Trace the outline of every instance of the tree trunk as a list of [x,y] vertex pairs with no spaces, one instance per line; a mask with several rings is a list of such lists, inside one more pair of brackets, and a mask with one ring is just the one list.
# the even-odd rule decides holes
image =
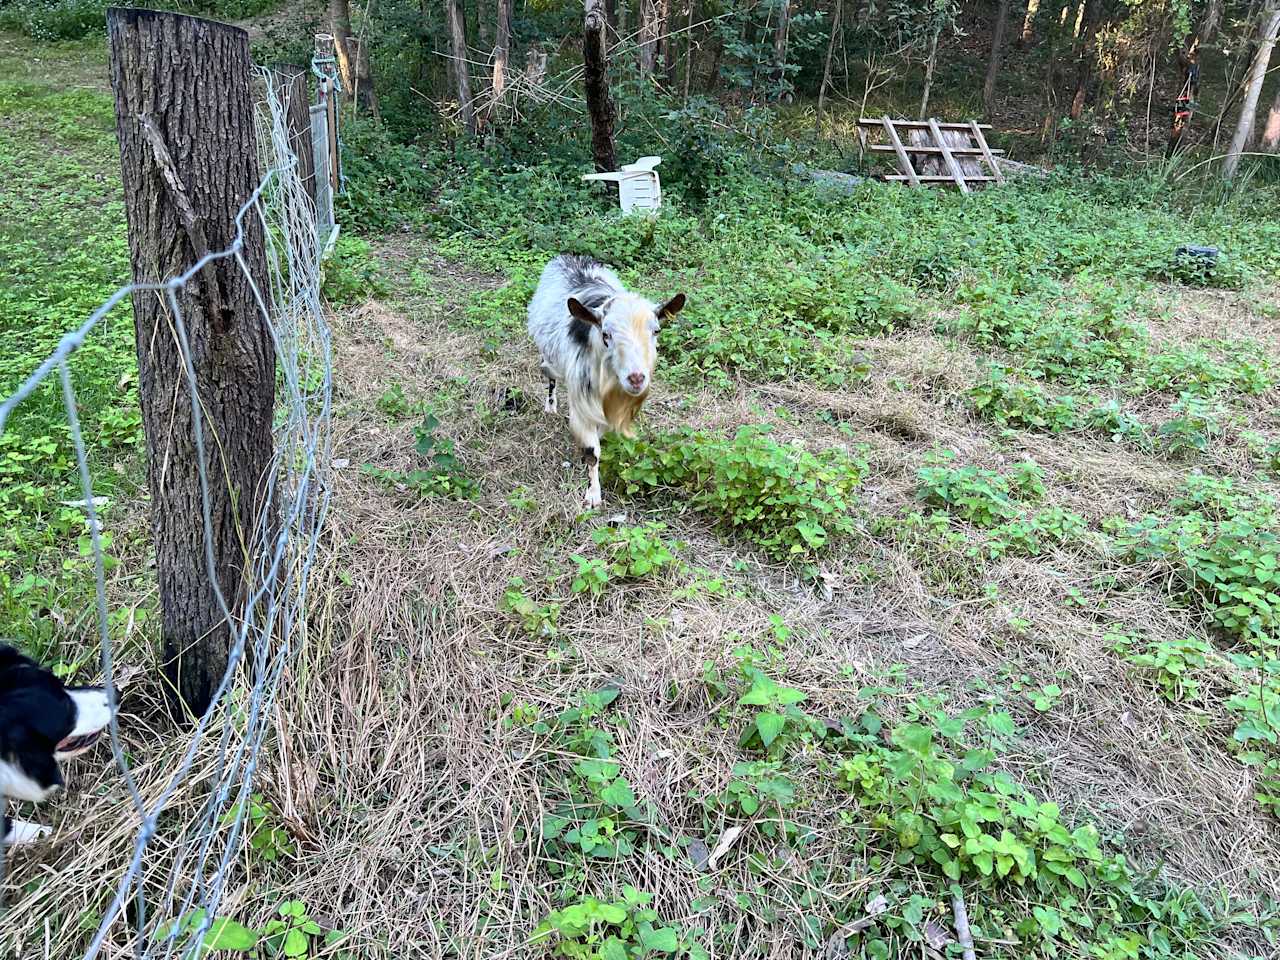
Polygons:
[[676,11],[671,0],[663,0],[662,30],[661,49],[663,66],[662,71],[664,83],[670,87],[674,86],[675,78],[676,43],[673,25],[676,15]]
[[461,122],[469,134],[475,134],[476,124],[471,91],[465,16],[461,0],[445,0],[445,8],[450,38],[450,71]]
[[1259,140],[1259,148],[1261,152],[1276,153],[1280,147],[1280,89],[1278,89],[1271,106]]
[[348,0],[329,0],[329,10],[340,82],[347,97],[363,112],[377,116],[378,105],[365,43],[355,41],[352,36],[350,8]]
[[1058,65],[1059,27],[1058,17],[1061,8],[1056,7],[1050,12],[1054,15],[1049,17],[1049,41],[1045,65],[1043,94],[1044,112],[1042,127],[1042,143],[1049,144],[1055,136],[1057,127]]
[[780,88],[785,80],[785,71],[787,59],[787,46],[790,17],[790,0],[779,0],[778,18],[774,31],[772,57],[772,82]]
[[495,101],[501,101],[504,93],[510,52],[512,0],[497,0],[496,9],[496,33],[492,85],[492,96]]
[[1077,46],[1077,66],[1076,87],[1069,113],[1073,120],[1078,120],[1082,115],[1086,102],[1096,57],[1096,37],[1101,18],[1103,5],[1101,0],[1085,0],[1081,14],[1082,28]]
[[694,56],[695,46],[693,32],[696,0],[688,0],[685,36],[685,57],[683,83],[683,102],[687,103],[689,97],[691,82],[694,66]]
[[661,22],[659,15],[660,0],[639,0],[640,25],[639,32],[639,73],[643,79],[653,74],[657,62]]
[[996,83],[1001,65],[1010,4],[1010,0],[1000,0],[996,19],[993,29],[992,44],[983,89],[983,102],[986,115],[990,118],[994,109]]
[[1228,180],[1234,177],[1254,124],[1257,107],[1268,66],[1280,27],[1280,0],[1271,0],[1264,9],[1262,16],[1262,25],[1235,133],[1224,162],[1223,175]]
[[940,25],[931,36],[928,57],[926,63],[925,75],[920,110],[920,120],[927,119],[927,111],[929,103],[932,83],[936,65],[937,51],[941,30]]
[[271,69],[276,90],[284,105],[290,147],[298,162],[297,172],[302,185],[313,206],[316,200],[315,165],[311,128],[307,82],[309,68],[294,64],[275,64]]
[[[212,261],[173,296],[184,326],[199,397],[210,524],[206,532],[196,426],[183,356],[170,303],[154,290],[139,290],[132,296],[160,603],[164,669],[175,717],[205,713],[227,668],[231,630],[217,597],[220,589],[234,616],[244,599],[250,557],[244,555],[245,543],[263,519],[273,527],[272,504],[263,501],[263,482],[272,460],[275,356],[268,325],[255,303],[254,286],[264,291],[267,277],[262,222],[253,213],[243,218],[242,268],[233,256]],[[229,248],[237,238],[236,215],[259,183],[248,33],[238,28],[197,18],[142,9],[110,9],[106,12],[132,272],[136,283],[157,283],[178,275],[206,254]],[[212,578],[205,553],[212,556]]]
[[1172,157],[1180,148],[1192,118],[1199,91],[1199,53],[1201,45],[1210,41],[1215,34],[1221,21],[1223,10],[1223,0],[1208,0],[1202,18],[1184,40],[1177,57],[1180,73],[1179,91],[1173,106],[1170,134],[1166,155]]
[[614,143],[614,107],[610,95],[607,56],[607,17],[601,0],[585,0],[583,61],[584,65],[584,87],[591,124],[592,153],[597,173],[617,170]]
[[821,78],[816,111],[817,123],[820,128],[824,106],[826,90],[831,80],[831,72],[833,57],[837,36],[840,32],[842,25],[843,0],[835,0],[832,12],[831,28],[827,48],[824,59],[823,73]]
[[1024,18],[1020,35],[1020,42],[1024,47],[1032,43],[1034,23],[1039,7],[1040,0],[1028,0]]

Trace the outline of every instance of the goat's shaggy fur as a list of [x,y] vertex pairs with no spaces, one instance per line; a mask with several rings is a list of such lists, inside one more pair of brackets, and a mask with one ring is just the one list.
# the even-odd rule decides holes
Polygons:
[[563,382],[568,393],[570,429],[582,450],[589,473],[588,506],[599,506],[601,499],[598,467],[601,437],[610,430],[631,436],[635,419],[648,396],[657,357],[657,338],[662,318],[676,315],[686,302],[682,293],[660,306],[625,289],[613,270],[588,257],[567,254],[556,257],[546,265],[528,310],[528,331],[541,353],[541,369],[549,384],[545,410],[557,411],[557,384]]

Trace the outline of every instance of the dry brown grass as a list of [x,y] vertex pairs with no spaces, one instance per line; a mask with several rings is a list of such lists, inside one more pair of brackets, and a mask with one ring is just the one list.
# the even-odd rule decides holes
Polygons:
[[[741,753],[701,681],[705,662],[730,672],[736,645],[767,637],[777,614],[794,632],[777,650],[777,670],[808,695],[807,711],[831,719],[856,711],[862,686],[887,685],[880,709],[891,718],[919,694],[944,694],[958,707],[1003,694],[1025,737],[1007,768],[1076,818],[1093,818],[1139,864],[1178,882],[1249,901],[1279,895],[1280,830],[1252,802],[1249,775],[1223,748],[1221,735],[1129,675],[1103,635],[1113,623],[1169,638],[1203,627],[1152,586],[1109,592],[1098,580],[1109,572],[1132,581],[1090,544],[1033,559],[975,562],[962,551],[871,533],[871,522],[912,504],[915,470],[936,447],[993,469],[1030,456],[1046,469],[1052,501],[1097,523],[1104,515],[1138,515],[1167,501],[1186,469],[1100,441],[1021,434],[1006,440],[973,421],[956,397],[977,377],[978,361],[959,345],[919,332],[865,344],[874,374],[846,393],[778,383],[684,396],[664,385],[645,415],[649,430],[692,424],[714,430],[769,418],[782,436],[825,446],[853,441],[867,445],[866,533],[824,561],[822,590],[716,536],[694,513],[609,499],[599,518],[577,516],[583,478],[562,420],[543,416],[533,351],[516,341],[489,355],[480,339],[452,323],[469,290],[500,281],[428,261],[439,282],[393,303],[371,302],[336,317],[337,379],[334,505],[311,635],[282,689],[259,785],[294,838],[297,854],[273,865],[242,851],[223,912],[259,924],[286,898],[302,899],[322,925],[350,930],[355,957],[524,957],[542,953],[527,941],[538,920],[570,894],[613,894],[627,882],[652,893],[664,920],[720,931],[718,957],[812,957],[797,935],[806,913],[832,923],[882,878],[848,842],[860,819],[855,804],[827,788],[815,758],[802,753],[792,765],[800,796],[822,796],[795,815],[815,836],[793,848],[750,826],[711,875],[657,849],[697,837],[713,846],[729,823],[698,800],[723,789]],[[619,687],[616,761],[655,814],[644,854],[562,879],[549,872],[539,828],[564,761],[510,716],[518,703],[550,717],[607,684]],[[14,957],[72,957],[81,911],[99,909],[138,822],[100,755],[78,768],[72,794],[55,808],[60,829],[52,845],[13,860],[1,937]],[[589,550],[592,526],[620,511],[632,521],[659,516],[686,545],[684,557],[730,583],[728,594],[675,598],[683,573],[613,587],[599,600],[568,596],[570,554]],[[393,423],[375,407],[391,383],[435,409],[482,492],[474,503],[420,498],[382,486],[357,468],[410,465],[413,419]],[[150,729],[144,699],[124,719],[144,790],[155,792],[182,743],[172,732]],[[556,640],[530,638],[498,607],[511,576],[564,603]],[[1046,714],[1003,688],[1022,677],[1063,686],[1064,698]],[[202,800],[198,775],[175,798],[181,811]],[[689,905],[707,886],[721,904],[695,916]],[[414,263],[419,248],[397,243],[388,260]],[[129,956],[124,927],[105,956]],[[530,400],[504,410],[515,389]],[[1238,945],[1263,949],[1242,932]]]

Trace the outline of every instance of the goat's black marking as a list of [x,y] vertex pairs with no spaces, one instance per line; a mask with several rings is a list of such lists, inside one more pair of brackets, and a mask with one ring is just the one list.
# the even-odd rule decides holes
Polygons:
[[567,284],[571,288],[582,288],[590,286],[599,281],[595,272],[605,267],[600,262],[589,256],[579,254],[565,253],[558,258],[562,264]]
[[584,463],[589,467],[595,467],[598,463],[598,457],[593,447],[583,447],[582,451]]
[[590,350],[592,326],[576,317],[570,317],[568,333],[570,339],[578,348],[580,352],[586,352]]
[[548,378],[548,399],[554,399],[556,388],[556,380],[553,378]]
[[580,389],[585,394],[590,394],[592,391],[592,381],[589,373],[584,371],[580,383]]

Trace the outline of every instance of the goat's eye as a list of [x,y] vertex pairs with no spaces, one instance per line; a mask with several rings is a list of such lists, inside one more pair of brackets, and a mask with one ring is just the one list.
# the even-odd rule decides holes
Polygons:
[[609,333],[602,330],[601,332],[602,336],[602,340],[605,347],[608,347],[611,343],[611,336]]

